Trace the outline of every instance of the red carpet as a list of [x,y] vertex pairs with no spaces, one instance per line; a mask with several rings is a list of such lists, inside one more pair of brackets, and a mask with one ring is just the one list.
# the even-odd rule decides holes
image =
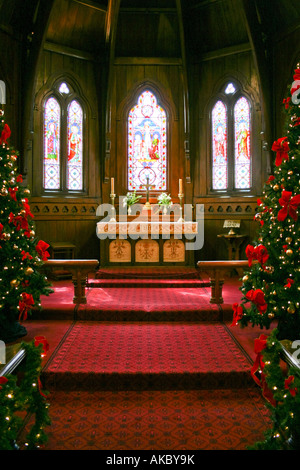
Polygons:
[[44,450],[129,450],[133,451],[148,450],[243,450],[263,438],[263,432],[271,425],[259,391],[255,389],[233,390],[149,391],[134,392],[130,391],[119,392],[115,391],[55,391],[50,394],[50,412],[52,423],[48,430],[48,441]]
[[[73,285],[69,280],[54,282],[54,295],[41,298],[43,309],[26,322],[29,340],[38,334],[44,334],[49,341],[50,350],[42,372],[42,382],[50,392],[49,400],[52,423],[48,430],[49,440],[46,450],[87,450],[169,450],[232,450],[245,449],[259,440],[270,424],[264,400],[250,376],[250,369],[254,356],[253,343],[262,330],[227,326],[232,317],[232,303],[240,300],[239,282],[235,277],[226,280],[223,290],[224,305],[218,306],[209,303],[210,287],[178,287],[177,281],[183,282],[182,273],[172,270],[173,286],[161,289],[151,286],[135,288],[116,287],[114,273],[107,273],[115,287],[91,287],[87,289],[87,304],[76,307],[73,303]],[[188,281],[198,281],[191,272]],[[142,273],[138,281],[147,282]],[[171,281],[158,273],[162,281]]]
[[160,390],[165,389],[181,389],[237,388],[254,385],[249,372],[250,364],[241,350],[232,340],[223,325],[198,324],[132,323],[85,323],[77,322],[69,332],[63,343],[46,367],[43,373],[43,378],[47,389],[84,389],[135,390],[152,388]]

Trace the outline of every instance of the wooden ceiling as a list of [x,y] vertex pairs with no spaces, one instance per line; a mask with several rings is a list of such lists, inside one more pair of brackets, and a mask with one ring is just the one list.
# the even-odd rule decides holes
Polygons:
[[[0,0],[0,28],[9,28],[22,38],[30,36],[37,28],[44,12],[50,17],[44,18],[44,31],[43,40],[49,46],[89,54],[98,59],[109,50],[116,57],[160,57],[181,58],[184,51],[188,56],[197,60],[209,54],[215,54],[223,49],[241,46],[249,43],[249,24],[252,24],[252,34],[260,34],[265,45],[293,29],[300,27],[300,0],[115,0]],[[250,8],[254,8],[257,21],[255,27],[247,17]]]

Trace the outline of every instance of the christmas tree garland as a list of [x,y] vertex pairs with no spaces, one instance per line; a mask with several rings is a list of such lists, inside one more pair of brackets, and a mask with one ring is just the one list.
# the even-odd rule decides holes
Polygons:
[[300,66],[298,65],[293,76],[294,80],[288,96],[283,102],[287,116],[286,135],[273,143],[272,150],[275,156],[274,163],[274,174],[270,176],[264,187],[262,198],[258,200],[258,212],[255,217],[259,225],[258,239],[253,245],[249,244],[245,250],[250,270],[243,276],[241,289],[243,296],[241,303],[233,305],[233,319],[232,326],[237,325],[244,327],[250,324],[269,329],[275,320],[276,326],[269,336],[261,335],[255,343],[256,360],[251,371],[254,380],[262,388],[262,392],[271,410],[273,425],[272,430],[268,433],[265,441],[256,445],[256,449],[273,449],[300,448],[300,386],[299,367],[289,367],[288,376],[284,375],[281,360],[283,356],[282,340],[300,341],[300,238],[298,210],[300,206]]
[[[8,343],[25,334],[18,335],[18,329],[14,333],[15,324],[26,320],[33,307],[40,308],[40,295],[49,295],[52,291],[50,284],[45,276],[40,272],[40,268],[50,255],[46,249],[50,246],[43,241],[36,238],[34,222],[34,216],[31,211],[28,198],[31,192],[23,183],[23,178],[18,169],[18,153],[8,143],[11,133],[9,126],[4,121],[4,111],[0,109],[0,263],[1,267],[0,282],[0,339]],[[22,328],[26,335],[26,330]]]
[[17,448],[18,435],[20,431],[23,421],[22,414],[35,415],[34,423],[31,426],[24,445],[26,449],[37,449],[47,441],[47,436],[44,429],[50,422],[48,411],[49,405],[46,400],[46,396],[42,389],[40,381],[41,364],[42,358],[48,348],[48,343],[44,337],[36,337],[34,341],[30,343],[22,343],[20,348],[25,350],[25,359],[19,367],[18,374],[10,374],[6,377],[4,376],[0,377],[0,450],[13,450]]

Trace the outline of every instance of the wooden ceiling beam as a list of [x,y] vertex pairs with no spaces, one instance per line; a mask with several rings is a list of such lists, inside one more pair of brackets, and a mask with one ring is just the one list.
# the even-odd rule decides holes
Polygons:
[[105,13],[107,12],[107,7],[106,7],[103,5],[101,5],[91,0],[71,0],[74,2],[81,4],[90,8],[92,8],[98,11]]
[[267,46],[267,43],[263,41],[263,33],[265,36],[267,32],[263,30],[262,25],[258,17],[256,6],[256,2],[252,0],[242,0],[244,16],[250,42],[258,74],[261,92],[261,97],[262,111],[265,127],[261,130],[264,134],[264,141],[268,144],[267,165],[267,172],[271,172],[271,160],[270,149],[273,139],[272,135],[273,127],[272,111],[273,113],[272,98],[273,82],[271,73],[272,69],[272,64],[270,63],[272,56],[272,50],[266,50]]

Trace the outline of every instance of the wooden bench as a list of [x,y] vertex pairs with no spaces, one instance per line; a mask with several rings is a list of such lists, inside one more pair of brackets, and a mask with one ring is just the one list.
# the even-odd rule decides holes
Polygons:
[[197,268],[201,271],[207,272],[210,278],[211,292],[211,296],[210,303],[219,304],[223,303],[222,291],[224,282],[224,276],[226,272],[230,272],[232,269],[243,270],[249,268],[248,261],[246,260],[234,260],[230,261],[199,261],[197,264]]
[[73,303],[77,304],[81,304],[86,303],[85,287],[86,287],[86,280],[88,273],[96,270],[99,264],[99,261],[94,259],[90,260],[80,259],[49,259],[44,263],[43,267],[52,269],[61,268],[68,270],[72,276],[72,280],[74,287],[74,294]]

